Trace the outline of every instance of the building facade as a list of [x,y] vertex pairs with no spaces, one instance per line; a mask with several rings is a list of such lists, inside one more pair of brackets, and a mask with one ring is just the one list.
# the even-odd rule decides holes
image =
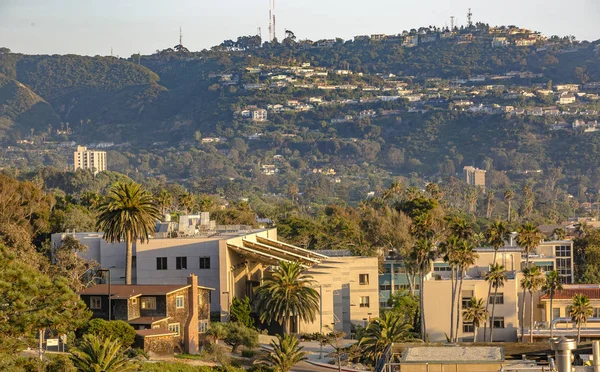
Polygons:
[[[184,284],[190,274],[195,274],[202,285],[215,289],[210,304],[211,312],[219,312],[222,320],[228,320],[231,303],[234,297],[253,299],[255,290],[280,262],[295,261],[300,262],[314,279],[313,287],[321,293],[320,309],[314,322],[292,324],[294,332],[327,332],[328,327],[350,334],[354,325],[364,325],[365,320],[379,316],[378,267],[378,257],[354,257],[347,254],[333,257],[277,241],[277,229],[259,229],[261,230],[223,232],[209,237],[195,236],[179,238],[153,238],[142,245],[139,241],[133,245],[134,252],[132,282],[139,284]],[[82,256],[96,261],[103,267],[111,268],[113,282],[122,284],[125,271],[125,243],[109,244],[102,237],[102,233],[75,233],[70,235],[89,248]],[[52,245],[57,248],[66,234],[52,234]]]
[[465,180],[469,185],[473,186],[477,186],[485,189],[485,175],[486,171],[470,166],[465,166],[464,168],[465,176]]
[[74,152],[74,170],[76,171],[79,169],[87,169],[92,170],[96,174],[107,170],[106,156],[106,152],[104,151],[89,150],[84,146],[77,146],[77,151]]

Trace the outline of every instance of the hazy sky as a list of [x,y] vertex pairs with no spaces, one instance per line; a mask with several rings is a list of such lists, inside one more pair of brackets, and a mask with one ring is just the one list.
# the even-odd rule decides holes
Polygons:
[[[112,46],[115,55],[126,57],[137,52],[148,53],[176,45],[179,37],[179,26],[183,27],[183,44],[191,50],[199,50],[242,35],[256,34],[259,26],[264,40],[268,35],[268,14],[269,0],[9,0],[0,0],[0,44],[16,52],[32,54],[66,54],[109,55]],[[467,9],[472,8],[474,22],[480,21],[494,25],[516,25],[537,30],[547,35],[574,35],[581,40],[600,40],[600,0],[506,0],[502,1],[480,0],[409,0],[277,0],[276,7],[277,33],[281,40],[285,29],[291,29],[299,39],[316,39],[339,37],[350,40],[354,35],[381,33],[392,34],[418,27],[432,25],[443,26],[450,23],[450,16],[455,15],[457,24],[465,24]]]

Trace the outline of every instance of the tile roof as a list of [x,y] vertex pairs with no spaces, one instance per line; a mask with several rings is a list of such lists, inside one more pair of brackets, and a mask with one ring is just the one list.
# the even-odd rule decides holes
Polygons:
[[[600,287],[596,288],[564,288],[562,291],[558,292],[554,295],[554,300],[571,300],[575,294],[583,294],[590,299],[600,299]],[[545,294],[541,296],[541,300],[549,300],[550,298],[549,294]]]

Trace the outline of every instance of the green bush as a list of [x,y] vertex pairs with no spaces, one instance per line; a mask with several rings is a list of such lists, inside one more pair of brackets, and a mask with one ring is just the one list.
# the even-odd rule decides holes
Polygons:
[[105,337],[111,337],[119,341],[123,347],[129,347],[134,343],[136,334],[135,329],[127,323],[121,320],[106,321],[106,320],[95,318],[89,322],[84,334],[93,334]]
[[242,300],[234,296],[230,310],[231,321],[240,323],[248,327],[254,327],[254,321],[251,315],[252,309],[249,298],[245,296]]
[[230,322],[228,323],[215,323],[211,325],[208,334],[215,338],[224,340],[226,344],[232,347],[232,352],[236,352],[238,347],[243,346],[250,349],[258,346],[258,332],[255,330],[247,327],[240,323],[234,322]]
[[255,356],[256,354],[257,353],[253,350],[242,350],[241,355],[243,357],[247,358],[251,358]]
[[141,370],[143,372],[244,372],[244,370],[242,369],[230,366],[219,366],[215,367],[203,366],[194,366],[180,362],[171,363],[162,362],[158,363],[143,363]]

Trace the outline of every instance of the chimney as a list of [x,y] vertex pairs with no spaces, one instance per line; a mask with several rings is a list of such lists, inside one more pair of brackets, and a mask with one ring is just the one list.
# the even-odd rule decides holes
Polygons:
[[187,283],[191,286],[188,289],[188,319],[187,319],[184,331],[184,344],[185,352],[189,354],[199,354],[199,343],[198,320],[199,315],[198,292],[198,277],[192,273],[187,279]]

